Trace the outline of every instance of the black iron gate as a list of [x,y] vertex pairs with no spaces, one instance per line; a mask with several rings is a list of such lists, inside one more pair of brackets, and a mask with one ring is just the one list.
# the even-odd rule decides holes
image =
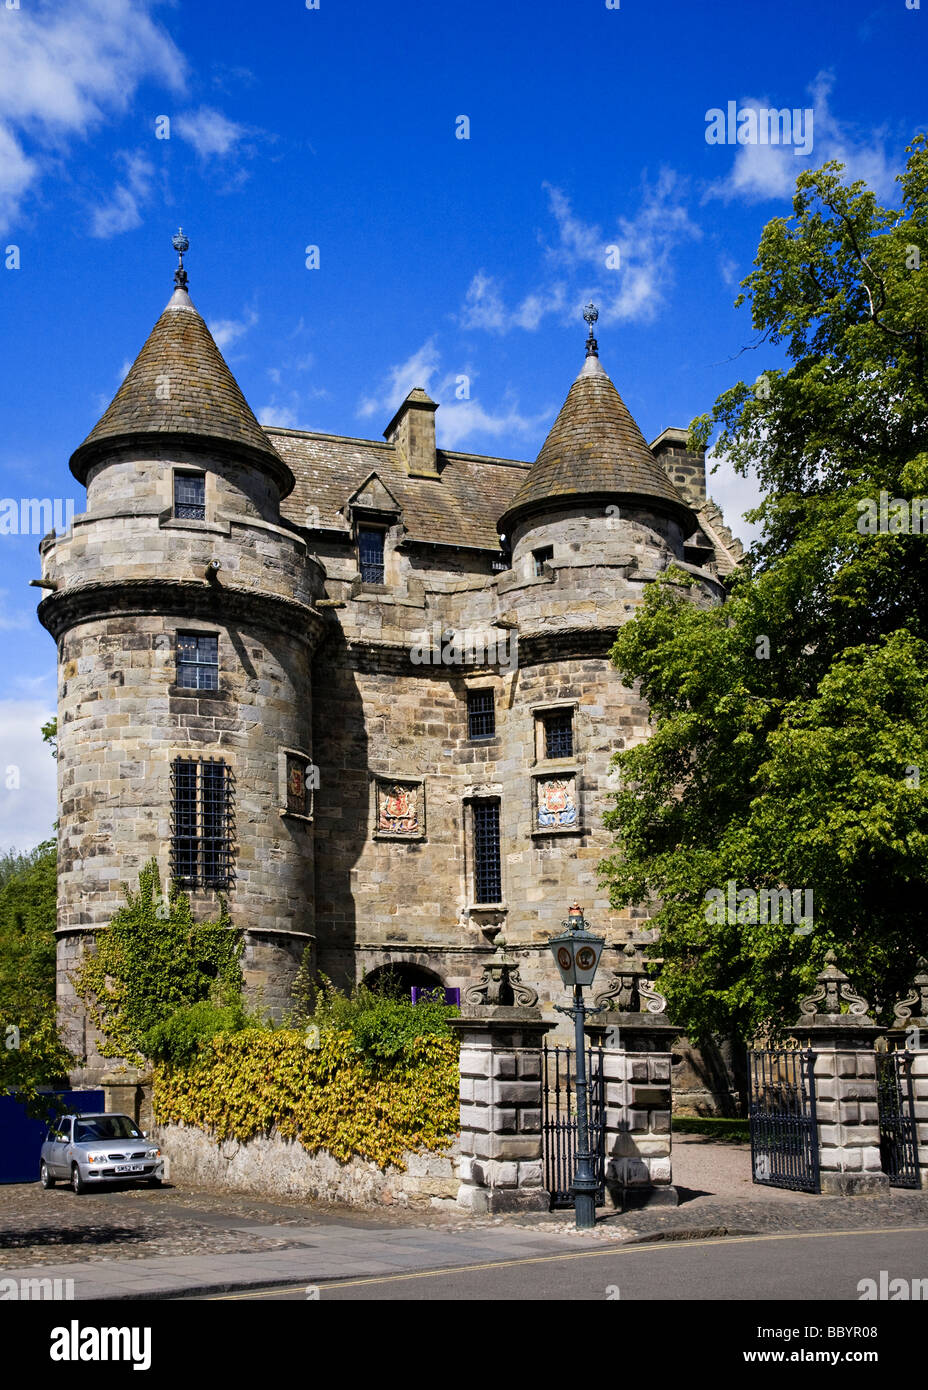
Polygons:
[[884,1173],[888,1175],[891,1187],[919,1188],[918,1146],[912,1071],[912,1054],[904,1049],[876,1053],[881,1164]]
[[[575,1174],[579,1126],[576,1105],[575,1053],[572,1048],[545,1045],[543,1051],[543,1143],[545,1186],[549,1194],[551,1208],[573,1206],[572,1182]],[[586,1052],[589,1110],[589,1148],[592,1155],[592,1168],[597,1181],[596,1205],[602,1205],[605,1200],[605,1089],[602,1048],[591,1048]]]
[[820,1191],[819,1154],[815,1101],[814,1055],[811,1050],[778,1049],[749,1051],[750,1098],[749,1109],[753,1182],[761,1184],[811,1192]]

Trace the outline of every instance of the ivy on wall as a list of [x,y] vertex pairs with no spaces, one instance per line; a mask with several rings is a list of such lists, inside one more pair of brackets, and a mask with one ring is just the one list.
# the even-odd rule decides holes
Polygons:
[[240,999],[242,982],[241,957],[243,949],[241,933],[233,929],[224,900],[220,899],[220,915],[216,921],[195,922],[188,897],[174,884],[165,897],[154,858],[140,870],[138,893],[125,885],[126,903],[115,914],[109,927],[96,933],[95,950],[87,954],[73,976],[76,992],[86,1006],[90,1021],[103,1035],[99,1051],[104,1058],[121,1057],[139,1065],[145,1057],[149,1031],[171,1019],[178,1010],[203,1001],[233,1008]]
[[213,1133],[219,1141],[230,1138],[243,1142],[276,1129],[283,1138],[298,1140],[310,1154],[324,1149],[342,1162],[359,1155],[384,1169],[392,1163],[402,1170],[403,1150],[441,1150],[458,1131],[458,1042],[454,1038],[430,1034],[408,1041],[401,1052],[388,1058],[360,1051],[352,1033],[327,1030],[304,1032],[280,1029],[218,1034],[200,1044],[193,1066],[185,1068],[162,1064],[154,1067],[153,1106],[157,1124],[188,1124]]

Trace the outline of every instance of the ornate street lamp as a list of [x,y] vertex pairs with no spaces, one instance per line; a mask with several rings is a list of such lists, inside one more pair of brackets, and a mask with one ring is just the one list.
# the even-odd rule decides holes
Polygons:
[[564,984],[575,992],[573,1006],[554,1005],[555,1009],[573,1018],[575,1027],[577,1114],[578,1118],[577,1166],[572,1185],[574,1196],[577,1229],[591,1229],[595,1223],[595,1197],[598,1184],[593,1170],[590,1137],[584,1024],[587,1015],[602,1012],[602,1008],[585,1007],[582,990],[592,984],[606,939],[587,931],[582,909],[576,902],[568,910],[568,917],[563,923],[564,933],[550,940],[549,945]]

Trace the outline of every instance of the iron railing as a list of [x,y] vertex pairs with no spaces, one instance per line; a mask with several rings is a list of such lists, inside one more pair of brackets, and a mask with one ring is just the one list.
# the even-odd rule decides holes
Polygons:
[[[577,1164],[579,1124],[576,1108],[575,1051],[568,1046],[543,1047],[543,1150],[545,1181],[552,1209],[572,1206],[574,1201],[572,1186]],[[592,1169],[597,1182],[596,1205],[602,1205],[605,1200],[605,1086],[602,1048],[589,1047],[586,1052],[588,1087],[588,1147],[592,1157]]]
[[881,1165],[884,1173],[889,1177],[890,1186],[917,1189],[920,1185],[917,1130],[912,1072],[912,1055],[905,1048],[876,1054]]
[[753,1181],[759,1184],[810,1192],[820,1191],[819,1154],[815,1099],[814,1056],[812,1050],[771,1049],[749,1051],[750,1097],[749,1109]]

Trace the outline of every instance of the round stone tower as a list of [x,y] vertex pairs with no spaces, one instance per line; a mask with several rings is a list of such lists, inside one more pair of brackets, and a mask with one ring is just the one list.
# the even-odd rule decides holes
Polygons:
[[96,1079],[102,1066],[69,976],[95,931],[105,926],[147,859],[157,859],[164,885],[174,878],[189,892],[196,917],[216,916],[221,893],[246,937],[245,973],[251,996],[277,1014],[288,1005],[293,975],[307,946],[314,945],[311,662],[323,625],[315,604],[325,578],[296,526],[281,517],[280,502],[294,487],[293,475],[261,429],[188,293],[181,236],[175,291],[106,413],[71,458],[71,472],[87,489],[87,507],[65,535],[51,534],[42,544],[44,584],[50,591],[37,611],[58,645],[59,821],[58,991],[62,1023],[73,1049],[88,1056],[82,1080]]
[[673,566],[689,572],[696,583],[681,590],[692,603],[721,603],[725,590],[705,564],[708,543],[700,533],[698,518],[656,459],[600,361],[591,326],[586,359],[534,463],[497,525],[511,548],[512,572],[499,579],[500,621],[518,633],[518,679],[512,704],[517,734],[530,769],[528,805],[516,773],[501,794],[503,830],[513,848],[508,871],[511,896],[518,905],[505,924],[508,945],[536,952],[543,999],[560,999],[563,988],[545,944],[560,928],[566,905],[577,896],[597,930],[605,928],[608,942],[599,988],[605,988],[622,944],[648,923],[645,908],[614,910],[600,881],[598,864],[612,849],[612,836],[601,823],[613,789],[612,754],[644,740],[650,733],[648,709],[638,692],[625,686],[608,657],[619,628],[632,617],[648,586]]

